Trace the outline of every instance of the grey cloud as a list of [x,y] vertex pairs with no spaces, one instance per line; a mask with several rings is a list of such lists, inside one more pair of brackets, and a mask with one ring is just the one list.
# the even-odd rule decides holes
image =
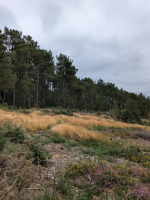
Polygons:
[[59,16],[60,17],[62,12],[62,8],[56,3],[52,1],[42,1],[40,4],[39,11],[42,24],[43,30],[44,31],[48,31],[54,28],[57,24],[59,20]]
[[[28,13],[28,17],[22,25],[26,33],[31,34],[29,24],[32,25],[32,22],[27,23],[32,15],[33,25],[32,38],[39,41],[40,47],[48,50],[52,50],[54,56],[63,53],[70,57],[74,61],[74,65],[79,69],[77,76],[81,78],[89,77],[96,81],[101,78],[106,82],[113,82],[119,87],[131,92],[141,93],[142,92],[147,95],[150,95],[149,88],[150,81],[149,77],[150,71],[150,60],[149,56],[150,48],[150,4],[149,0],[128,0],[124,1],[116,0],[91,0],[63,0],[65,1],[59,0],[36,0],[32,1],[32,7],[35,3],[36,5],[31,15],[29,11],[23,11]],[[17,12],[15,4],[17,4],[17,0],[14,0],[12,4],[7,2],[9,0],[5,0],[9,7],[10,4],[12,13],[18,13]],[[0,15],[7,16],[11,13],[6,10],[6,12],[2,12],[0,7]],[[23,7],[20,9],[28,8],[29,0],[26,0]],[[12,25],[16,23],[15,15],[12,14]],[[3,19],[4,23],[10,20]],[[21,14],[18,14],[18,22]]]
[[4,5],[0,5],[0,26],[2,30],[6,25],[6,27],[15,29],[20,28],[19,24],[18,24],[16,15],[10,10],[6,7]]

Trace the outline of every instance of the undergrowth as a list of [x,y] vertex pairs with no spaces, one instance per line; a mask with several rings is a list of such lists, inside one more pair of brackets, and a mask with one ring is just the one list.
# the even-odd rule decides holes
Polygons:
[[23,143],[23,142],[25,138],[25,136],[22,129],[21,128],[21,127],[12,126],[8,125],[4,125],[6,126],[0,126],[0,151],[2,151],[3,150],[5,145],[8,139],[9,140],[12,142],[19,143]]
[[[150,159],[149,148],[142,149],[137,146],[127,146],[120,140],[115,140],[114,136],[121,136],[121,138],[132,138],[132,131],[137,128],[122,128],[113,126],[109,127],[99,126],[89,126],[90,131],[86,129],[81,129],[81,125],[75,130],[80,131],[71,138],[71,133],[73,126],[64,126],[59,126],[60,130],[67,130],[68,135],[61,135],[52,131],[53,125],[49,125],[46,130],[35,133],[31,133],[29,138],[25,138],[25,134],[21,127],[17,127],[8,123],[0,126],[0,199],[24,200],[29,195],[31,199],[42,200],[57,200],[61,199],[72,200],[89,200],[98,198],[101,200],[137,200],[150,200],[150,189],[143,187],[150,182]],[[78,154],[77,156],[79,161],[72,161],[67,164],[64,174],[60,173],[53,168],[50,162],[51,156],[45,149],[45,145],[50,145],[53,143],[60,147],[58,144],[65,146],[68,151],[72,151],[72,147],[77,147],[79,154],[81,153],[81,160]],[[82,138],[80,133],[85,133],[83,131],[99,135],[102,139],[98,141],[93,137]],[[120,165],[116,164],[116,158],[124,158],[123,160],[125,164]],[[47,115],[52,115],[52,110],[46,109],[42,111]],[[108,129],[107,140],[101,140],[106,136],[104,135]],[[35,187],[34,186],[35,182],[40,185],[40,189]],[[61,115],[67,111],[61,109]],[[53,173],[49,173],[49,170],[53,171]],[[72,159],[73,160],[75,158],[76,154]],[[82,116],[86,118],[88,116]]]

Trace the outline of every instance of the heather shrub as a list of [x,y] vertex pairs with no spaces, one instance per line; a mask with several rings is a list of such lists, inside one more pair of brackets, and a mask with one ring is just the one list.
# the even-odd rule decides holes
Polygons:
[[140,193],[141,195],[141,199],[146,199],[150,198],[150,193],[148,190],[144,192],[144,189],[138,189],[136,185],[136,183],[139,179],[144,182],[149,182],[150,178],[150,170],[146,169],[141,169],[143,168],[138,169],[134,167],[131,167],[127,165],[111,165],[106,163],[108,162],[101,162],[97,156],[97,160],[93,161],[94,160],[83,160],[76,163],[69,162],[65,176],[66,177],[70,177],[73,181],[74,179],[74,186],[79,188],[89,196],[91,197],[94,195],[100,195],[106,192],[108,188],[114,192],[114,196],[119,197],[116,199],[122,199],[126,196],[130,196],[132,200],[137,198]]

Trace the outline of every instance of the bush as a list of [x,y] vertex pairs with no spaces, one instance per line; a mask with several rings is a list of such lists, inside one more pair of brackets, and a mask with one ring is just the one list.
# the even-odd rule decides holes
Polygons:
[[52,113],[52,111],[47,109],[43,109],[44,114],[51,115]]
[[133,113],[130,111],[126,109],[122,110],[118,110],[116,113],[116,119],[121,120],[127,123],[141,123],[140,115]]
[[69,116],[73,116],[73,112],[69,109],[65,109],[59,108],[61,109],[53,109],[52,111],[56,114],[61,114]]
[[101,115],[101,111],[99,110],[97,113],[98,117],[99,116]]
[[5,133],[6,133],[3,127],[0,126],[0,150],[1,152],[4,148],[6,141],[7,141],[5,137]]
[[21,128],[22,127],[17,127],[8,125],[8,126],[5,127],[5,137],[10,138],[11,142],[15,142],[22,143],[24,142],[25,138],[23,131]]
[[54,114],[58,115],[56,114],[61,114],[61,110],[59,109],[53,109],[51,110],[55,113]]
[[8,108],[1,104],[0,105],[0,109],[6,111],[8,111]]
[[113,109],[109,111],[110,116],[113,118],[115,118],[118,111],[118,110]]
[[42,148],[44,144],[41,145],[37,143],[34,143],[30,144],[30,151],[31,151],[34,153],[30,156],[34,158],[33,163],[34,164],[38,165],[39,164],[45,166],[46,166],[47,162],[48,152],[47,152]]
[[61,109],[61,113],[65,115],[72,116],[73,116],[73,112],[69,109]]
[[73,112],[77,112],[77,109],[72,108],[74,109],[70,110]]
[[1,127],[0,125],[0,150],[1,152],[4,148],[5,144],[7,140],[7,137],[8,139],[9,137],[11,142],[16,142],[23,143],[23,142],[25,138],[24,134],[23,133],[23,129],[22,131],[21,127],[16,127],[8,125],[6,126]]
[[24,109],[19,111],[22,113],[25,114],[29,115],[27,114],[29,114],[33,111],[30,110]]

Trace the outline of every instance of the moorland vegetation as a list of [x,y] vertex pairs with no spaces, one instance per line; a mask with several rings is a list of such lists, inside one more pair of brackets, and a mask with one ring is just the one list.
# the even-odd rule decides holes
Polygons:
[[[73,112],[70,117],[70,111],[67,116],[61,113],[57,114],[59,109],[30,109],[26,110],[24,109],[12,111],[0,109],[0,199],[19,199],[23,200],[27,199],[46,200],[69,199],[67,200],[100,199],[114,199],[119,200],[136,199],[145,200],[150,199],[150,140],[142,134],[149,137],[150,129],[148,125],[131,124],[114,120],[111,116],[101,115],[94,112],[90,113],[80,112]],[[134,134],[138,131],[143,132],[140,134]],[[67,110],[64,112],[67,114]]]
[[89,78],[80,79],[76,75],[78,69],[73,65],[73,61],[67,55],[61,54],[57,56],[55,61],[51,51],[41,49],[37,42],[33,40],[31,36],[25,36],[19,31],[5,27],[4,31],[0,30],[0,200],[24,200],[28,199],[41,200],[88,200],[93,199],[110,200],[146,200],[150,199],[150,120],[149,116],[150,110],[150,98],[140,94],[131,93],[119,88],[112,83],[105,83],[101,78],[96,82]]

